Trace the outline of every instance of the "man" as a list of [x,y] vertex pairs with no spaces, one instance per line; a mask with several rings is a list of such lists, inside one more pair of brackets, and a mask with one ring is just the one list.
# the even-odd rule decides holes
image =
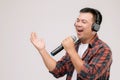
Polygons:
[[57,62],[49,55],[45,48],[45,44],[44,40],[40,39],[37,38],[36,33],[33,32],[31,35],[31,41],[36,48],[39,52],[42,57],[44,62],[50,73],[51,73],[57,78],[67,75],[66,80],[109,80],[110,72],[110,68],[112,61],[112,53],[108,45],[98,38],[97,32],[99,29],[100,25],[102,21],[102,17],[101,13],[97,10],[92,8],[84,8],[80,10],[80,14],[77,19],[74,25],[77,33],[77,37],[80,39],[78,41],[75,45],[73,39],[70,37],[69,37],[62,41],[62,45],[66,51],[66,55],[64,56]]

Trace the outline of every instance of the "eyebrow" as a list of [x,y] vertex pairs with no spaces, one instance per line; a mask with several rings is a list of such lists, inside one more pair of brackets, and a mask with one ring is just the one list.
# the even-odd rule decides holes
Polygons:
[[82,21],[89,22],[85,19],[80,20]]
[[[88,22],[86,19],[81,19],[81,21],[84,21]],[[80,20],[78,17],[77,20]]]

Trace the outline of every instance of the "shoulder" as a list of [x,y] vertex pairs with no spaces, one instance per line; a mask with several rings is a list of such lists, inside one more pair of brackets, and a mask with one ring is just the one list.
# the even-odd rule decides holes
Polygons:
[[98,45],[95,45],[99,47],[98,51],[102,54],[104,53],[104,55],[112,55],[112,53],[111,49],[107,43],[100,39],[98,39]]

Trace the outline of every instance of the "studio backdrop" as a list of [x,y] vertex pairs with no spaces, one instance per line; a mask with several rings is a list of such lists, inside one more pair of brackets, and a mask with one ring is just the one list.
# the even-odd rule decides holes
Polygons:
[[[99,38],[100,38],[110,46],[113,54],[113,62],[111,68],[111,73],[110,80],[117,80],[119,79],[120,57],[120,48],[119,50],[120,41],[119,43],[120,37],[120,10],[119,6],[120,1],[118,0],[0,0],[0,80],[65,80],[66,76],[63,77],[58,79],[54,78],[49,72],[45,66],[41,57],[38,52],[33,46],[30,41],[30,36],[31,32],[36,32],[38,36],[39,37],[45,39],[47,52],[51,52],[54,49],[60,44],[62,40],[69,36],[73,35],[77,35],[76,34],[74,26],[74,23],[79,14],[79,10],[85,7],[90,7],[98,9],[102,14],[103,16],[103,22],[102,22],[100,30],[98,32]],[[65,56],[65,52],[64,50],[60,52],[60,53],[53,57],[54,59],[59,60],[64,54]]]

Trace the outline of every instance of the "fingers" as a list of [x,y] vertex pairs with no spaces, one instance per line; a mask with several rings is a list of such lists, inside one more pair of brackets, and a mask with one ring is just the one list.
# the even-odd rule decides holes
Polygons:
[[69,41],[73,41],[72,37],[70,36],[68,37],[67,38],[62,41],[64,42]]
[[35,32],[32,32],[31,35],[30,39],[32,43],[36,38],[37,40],[37,36]]
[[64,46],[65,45],[71,45],[69,44],[74,43],[72,38],[71,37],[70,35],[69,37],[68,37],[62,41],[62,45]]
[[34,38],[32,39],[37,38],[36,33],[34,32],[31,33],[31,38]]

